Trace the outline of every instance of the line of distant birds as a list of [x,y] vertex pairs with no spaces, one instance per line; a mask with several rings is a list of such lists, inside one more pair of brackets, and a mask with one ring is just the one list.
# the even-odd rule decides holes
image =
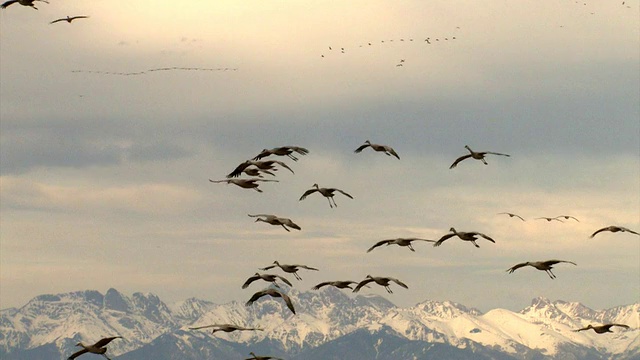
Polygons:
[[211,68],[189,67],[175,67],[154,68],[141,71],[133,72],[114,72],[108,71],[86,70],[72,70],[71,73],[88,73],[106,75],[133,76],[140,75],[144,75],[152,72],[169,71],[237,71],[239,68],[231,68],[227,67],[221,68]]

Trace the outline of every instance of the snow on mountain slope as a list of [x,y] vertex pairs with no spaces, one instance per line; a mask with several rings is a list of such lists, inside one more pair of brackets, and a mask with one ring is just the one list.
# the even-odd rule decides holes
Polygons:
[[[521,355],[534,350],[560,360],[569,351],[610,356],[634,355],[640,353],[640,303],[603,310],[593,310],[577,302],[552,301],[536,297],[529,306],[518,313],[502,309],[493,309],[484,314],[479,311],[453,302],[428,300],[407,308],[399,308],[380,296],[355,296],[334,288],[326,288],[319,291],[300,292],[295,289],[286,288],[298,315],[293,315],[280,299],[264,297],[247,307],[242,300],[220,305],[193,298],[167,306],[156,295],[136,293],[128,297],[111,288],[103,295],[96,291],[82,291],[63,294],[38,296],[21,308],[0,310],[0,349],[7,352],[53,344],[64,354],[72,352],[77,341],[93,342],[104,336],[122,335],[126,340],[114,341],[109,347],[109,354],[118,355],[143,347],[162,335],[181,334],[165,340],[180,339],[179,347],[188,352],[193,340],[227,341],[245,346],[263,345],[291,355],[316,347],[359,330],[374,332],[387,328],[412,341],[447,344],[463,349],[480,345],[514,355]],[[191,331],[188,327],[227,323],[264,329],[262,331],[218,332],[213,334],[208,330]],[[630,325],[631,329],[614,328],[614,333],[598,334],[592,331],[574,332],[581,327],[605,322],[616,322]]]

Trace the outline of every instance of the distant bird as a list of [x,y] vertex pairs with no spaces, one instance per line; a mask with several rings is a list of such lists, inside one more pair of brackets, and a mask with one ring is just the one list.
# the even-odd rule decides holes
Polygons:
[[289,296],[277,290],[268,288],[264,290],[256,292],[247,302],[245,305],[249,306],[257,300],[262,297],[267,295],[273,297],[278,297],[282,298],[287,306],[291,311],[294,315],[296,313],[293,305]]
[[272,265],[259,269],[262,270],[268,270],[273,268],[278,267],[285,272],[293,274],[298,280],[302,280],[296,272],[300,269],[305,269],[307,270],[320,271],[316,268],[308,267],[309,266],[294,264],[296,265],[288,264],[281,264],[277,261],[274,261]]
[[353,289],[350,284],[358,284],[358,282],[354,281],[329,281],[325,282],[322,282],[312,287],[313,290],[317,290],[325,286],[333,286],[340,289],[345,289],[347,288],[353,290]]
[[219,331],[227,332],[227,333],[235,331],[263,331],[263,329],[257,328],[248,328],[235,325],[231,324],[212,324],[214,325],[210,325],[188,328],[191,330],[196,330],[208,328],[215,328],[212,330],[212,334]]
[[456,159],[452,165],[451,164],[450,169],[452,169],[456,167],[458,163],[466,159],[471,158],[482,161],[486,166],[488,164],[487,163],[484,158],[487,154],[497,155],[510,157],[510,155],[501,153],[491,152],[476,152],[472,150],[471,149],[468,145],[465,145],[465,148],[471,153],[460,157]]
[[636,232],[625,227],[617,226],[609,226],[600,229],[594,232],[590,237],[591,238],[592,238],[597,234],[601,232],[608,231],[615,233],[618,232],[628,232],[636,235],[640,235],[640,233]]
[[503,213],[497,213],[500,214],[505,214],[512,218],[512,217],[516,217],[523,221],[527,221],[525,219],[520,216],[516,214],[505,212],[501,212]]
[[371,252],[375,248],[386,244],[387,246],[392,244],[402,246],[407,246],[410,250],[415,252],[415,249],[413,248],[411,243],[414,241],[418,241],[435,242],[435,240],[431,240],[418,238],[397,238],[395,239],[381,240],[368,249],[367,252]]
[[310,152],[305,148],[294,146],[282,146],[284,147],[279,147],[271,149],[263,149],[261,153],[252,159],[255,160],[259,160],[265,157],[272,155],[283,156],[287,156],[296,162],[299,159],[293,155],[294,152],[304,156]]
[[[328,199],[331,208],[337,205],[333,197],[336,191],[343,194],[349,198],[353,199],[353,197],[347,193],[339,189],[335,188],[320,188],[317,183],[312,185],[316,188],[313,188],[307,191],[300,197],[299,201],[303,200],[309,195],[315,193],[313,192],[318,192],[322,195]],[[333,199],[333,204],[331,203]]]
[[403,288],[408,289],[408,286],[399,280],[394,278],[388,277],[372,277],[371,275],[367,275],[365,279],[359,283],[353,291],[353,292],[357,292],[363,287],[369,283],[374,282],[379,285],[384,287],[388,293],[393,293],[389,286],[390,282],[394,282]]
[[[359,147],[353,152],[358,153],[359,153],[364,149],[368,147],[370,147],[374,150],[380,152],[382,152],[389,156],[393,156],[397,158],[398,159],[400,159],[398,155],[395,151],[394,149],[389,146],[385,145],[373,144],[368,140],[366,140],[364,144]],[[404,63],[404,59],[399,62]],[[401,66],[403,65],[399,64],[397,65]]]
[[253,356],[244,360],[283,360],[283,359],[275,357],[269,356],[259,356],[254,353],[255,352],[249,352],[251,353],[249,354]]
[[275,287],[279,287],[279,286],[276,282],[277,279],[281,280],[281,281],[290,286],[293,286],[290,281],[289,281],[285,278],[281,276],[273,274],[261,274],[256,272],[254,276],[249,277],[246,281],[242,286],[242,290],[248,287],[253,282],[261,279],[262,280],[273,283]]
[[69,23],[76,19],[80,19],[89,18],[89,16],[79,15],[81,16],[76,16],[70,17],[68,16],[65,18],[56,19],[56,20],[50,22],[50,24],[53,24],[58,22],[65,21]]
[[592,329],[598,334],[601,334],[609,332],[613,333],[614,332],[610,330],[612,326],[617,326],[629,329],[629,325],[612,323],[610,324],[606,324],[598,326],[589,325],[583,328],[574,330],[572,331],[577,332]]
[[452,237],[456,236],[465,241],[470,241],[477,248],[481,247],[474,241],[478,240],[477,235],[493,243],[496,243],[492,238],[484,234],[477,232],[458,232],[455,228],[451,227],[450,229],[450,233],[443,236],[437,241],[434,244],[435,247],[439,246],[446,240]]
[[0,8],[4,9],[11,5],[15,3],[17,3],[21,5],[31,7],[37,10],[39,10],[32,4],[36,1],[40,1],[46,3],[50,3],[46,0],[9,0],[0,5]]
[[115,339],[122,338],[121,336],[111,337],[103,338],[94,344],[92,345],[84,345],[81,341],[75,346],[81,346],[83,349],[71,355],[67,360],[72,360],[86,353],[98,354],[104,356],[107,360],[111,359],[105,355],[107,350],[106,345]]
[[264,192],[258,188],[259,184],[255,182],[278,182],[278,180],[253,179],[233,179],[219,180],[215,180],[209,179],[210,182],[215,183],[222,183],[233,184],[243,188],[256,190],[258,192]]
[[542,219],[547,221],[550,222],[555,220],[556,221],[563,222],[563,221],[557,218],[545,217],[539,217],[535,219]]
[[567,220],[572,219],[578,222],[581,222],[578,219],[572,216],[566,215],[563,215],[555,217],[558,219],[561,218],[563,218]]
[[283,227],[286,231],[290,231],[287,226],[297,230],[301,230],[301,227],[294,223],[291,219],[278,217],[274,215],[266,214],[258,214],[254,215],[248,214],[249,217],[258,217],[255,222],[261,221],[273,225],[278,225]]
[[527,266],[531,266],[539,270],[543,270],[547,272],[547,273],[552,280],[556,278],[555,274],[553,274],[551,270],[555,264],[562,263],[569,263],[574,265],[578,265],[575,263],[570,261],[560,260],[548,260],[546,261],[526,262],[517,264],[508,269],[507,268],[507,272],[511,274],[516,270],[522,267]]
[[278,170],[274,165],[279,165],[285,168],[294,173],[294,171],[283,162],[275,160],[257,161],[247,160],[242,163],[235,168],[231,173],[226,176],[228,178],[237,177],[242,174],[245,169],[250,166],[254,166],[262,170]]

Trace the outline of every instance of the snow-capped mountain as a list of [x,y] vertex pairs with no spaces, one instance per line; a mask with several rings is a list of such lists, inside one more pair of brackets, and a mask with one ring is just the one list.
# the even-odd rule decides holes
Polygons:
[[[129,297],[111,288],[103,295],[96,291],[81,291],[63,294],[38,296],[19,309],[0,310],[0,356],[4,359],[64,359],[77,350],[76,342],[92,343],[102,337],[119,335],[123,337],[110,343],[108,354],[121,359],[238,359],[252,351],[294,359],[384,359],[450,357],[475,359],[640,359],[640,303],[603,310],[592,310],[577,302],[553,301],[543,298],[535,298],[530,305],[519,312],[495,308],[486,313],[449,301],[440,302],[428,300],[407,308],[399,308],[380,296],[358,296],[353,298],[334,288],[326,288],[319,291],[301,292],[291,288],[287,291],[295,306],[297,315],[293,315],[280,299],[262,298],[250,306],[237,302],[219,304],[193,298],[166,306],[156,295],[136,293]],[[215,323],[227,323],[259,328],[263,330],[213,334],[206,330],[192,331],[187,328]],[[607,322],[627,324],[629,329],[615,327],[613,333],[597,334],[592,331],[573,331],[589,324],[599,324]]]

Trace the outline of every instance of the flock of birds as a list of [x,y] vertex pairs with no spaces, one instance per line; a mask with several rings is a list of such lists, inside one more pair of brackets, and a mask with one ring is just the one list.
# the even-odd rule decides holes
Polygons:
[[[266,175],[275,177],[277,171],[282,168],[295,173],[284,161],[262,159],[271,156],[287,157],[291,160],[298,161],[300,156],[308,155],[309,151],[305,148],[297,146],[283,146],[263,150],[256,156],[240,164],[222,180],[208,180],[213,183],[225,183],[260,192],[259,184],[269,182],[279,182],[274,179],[264,179]],[[483,239],[495,244],[494,239],[484,233],[473,231],[458,231],[453,227],[437,240],[420,238],[399,238],[380,240],[367,249],[367,253],[383,246],[396,245],[414,251],[413,242],[431,243],[435,247],[441,246],[446,240],[454,238],[469,242],[476,247],[480,247],[475,241]],[[243,283],[242,288],[246,289],[253,283],[259,281],[269,282],[272,286],[256,292],[246,301],[246,306],[250,306],[262,297],[281,298],[293,315],[297,314],[291,298],[282,289],[278,282],[293,287],[292,283],[282,275],[257,272]],[[339,289],[348,289],[357,294],[363,287],[375,284],[384,288],[389,294],[394,293],[389,285],[394,284],[406,289],[410,288],[404,282],[392,277],[367,275],[362,281],[344,280],[325,281],[312,286],[313,291],[328,286],[332,286]],[[562,263],[577,265],[574,261],[552,259],[544,261],[529,261],[516,264],[506,270],[509,274],[527,265],[546,273],[552,279],[557,278],[552,271],[554,265]],[[340,194],[350,199],[355,197],[340,189],[321,187],[316,183],[302,194],[298,201],[304,200],[309,196],[317,193],[326,198],[331,208],[338,207],[333,196]],[[110,360],[106,354],[108,343],[122,336],[104,337],[92,345],[86,345],[80,342],[76,345],[82,348],[67,358],[72,360],[86,353],[98,354]],[[256,218],[255,222],[264,222],[271,225],[280,226],[289,232],[291,228],[299,231],[303,229],[290,219],[270,214],[248,214],[249,217]],[[82,72],[117,75],[139,75],[156,71],[181,70],[216,71],[227,70],[238,70],[231,68],[199,68],[167,67],[127,73],[76,70],[72,72]],[[448,169],[454,169],[463,161],[469,159],[479,160],[487,166],[486,155],[510,157],[509,154],[487,151],[478,152],[465,145],[469,153],[456,158]],[[281,264],[276,260],[271,265],[258,269],[262,271],[278,268],[300,280],[299,270],[320,271],[316,268],[299,264]],[[228,324],[213,324],[188,328],[191,330],[212,329],[212,334],[218,332],[251,331],[260,331],[264,329]],[[375,144],[367,140],[353,151],[359,153],[368,148],[400,160],[398,153],[389,145]],[[597,326],[591,325],[573,331],[593,330],[598,334],[610,332],[612,327],[630,328],[628,325],[612,323]],[[48,0],[9,0],[0,5],[2,9],[16,3],[36,10],[35,1],[48,3]],[[593,237],[602,232],[626,232],[637,235],[640,233],[624,227],[612,225],[597,230],[589,237]],[[90,18],[85,15],[76,15],[52,20],[50,24],[61,22],[70,23],[75,20]],[[535,219],[550,221],[579,220],[571,215],[562,215],[554,217],[539,217]],[[250,352],[251,357],[245,360],[283,360],[270,356],[260,356]],[[503,212],[498,215],[506,215],[527,221],[519,215],[508,212]],[[432,39],[428,37],[423,42],[427,44],[440,41],[440,37]],[[396,66],[403,66],[405,60],[401,59]],[[328,46],[329,51],[335,52],[339,49]],[[341,47],[338,52],[345,53],[345,48]],[[374,45],[370,42],[358,47]],[[239,178],[243,174],[252,178]],[[413,42],[414,38],[408,38],[407,42]],[[402,37],[398,42],[405,42]],[[446,36],[443,41],[450,40]],[[451,40],[457,39],[452,35]]]

